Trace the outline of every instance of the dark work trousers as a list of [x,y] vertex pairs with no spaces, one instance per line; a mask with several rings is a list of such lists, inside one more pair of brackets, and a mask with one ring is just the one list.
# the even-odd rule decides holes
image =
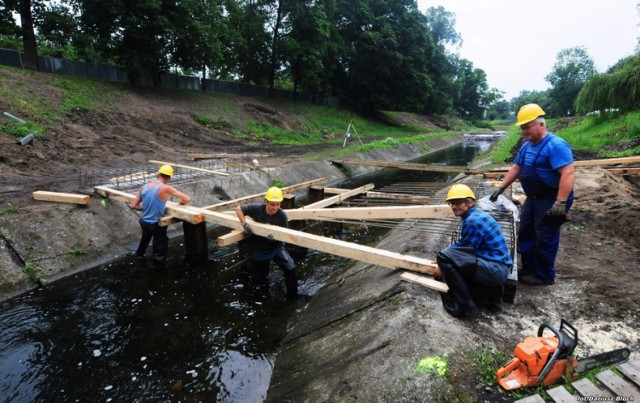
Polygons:
[[139,221],[142,231],[142,236],[136,253],[138,257],[143,257],[150,242],[153,238],[153,258],[155,267],[159,269],[164,269],[166,265],[168,247],[167,226],[160,226],[156,223],[147,223],[139,219]]
[[[555,259],[558,251],[560,239],[560,226],[545,217],[546,212],[553,206],[556,198],[556,193],[540,197],[528,197],[523,206],[521,214],[517,248],[521,256],[522,267],[525,273],[532,273],[540,279],[546,282],[553,283],[555,279]],[[571,206],[573,199],[572,194],[567,203],[567,211]]]
[[458,247],[460,248],[447,248],[437,254],[437,263],[449,288],[449,292],[441,294],[443,306],[448,313],[455,317],[463,317],[474,314],[477,310],[477,306],[484,307],[494,312],[500,310],[503,291],[503,282],[490,281],[490,285],[482,283],[480,279],[488,276],[478,276],[478,270],[488,270],[484,267],[478,267],[478,261],[472,248]]
[[298,293],[297,279],[294,262],[290,255],[283,246],[282,246],[277,249],[273,255],[272,259],[264,260],[257,260],[254,255],[253,262],[253,275],[260,281],[266,281],[269,273],[270,264],[272,260],[276,263],[283,272],[285,279],[285,283],[288,297],[296,297]]

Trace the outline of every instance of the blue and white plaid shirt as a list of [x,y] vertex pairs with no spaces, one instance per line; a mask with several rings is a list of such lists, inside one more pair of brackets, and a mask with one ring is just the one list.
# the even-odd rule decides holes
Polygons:
[[460,238],[452,245],[463,247],[473,247],[478,258],[486,260],[504,263],[510,266],[513,264],[504,234],[500,226],[493,217],[475,206],[473,206],[465,214],[461,216],[462,220]]

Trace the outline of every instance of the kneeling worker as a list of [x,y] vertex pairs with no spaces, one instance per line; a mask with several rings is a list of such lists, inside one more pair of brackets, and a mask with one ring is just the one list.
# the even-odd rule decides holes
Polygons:
[[[252,257],[253,273],[259,280],[266,280],[269,272],[269,267],[272,260],[280,267],[284,274],[288,298],[295,298],[298,293],[297,279],[294,262],[285,247],[283,242],[268,238],[253,235],[249,240]],[[250,203],[236,207],[236,214],[243,226],[245,234],[249,235],[253,234],[250,224],[246,219],[247,216],[252,218],[255,222],[288,228],[288,220],[285,212],[280,208],[283,197],[282,190],[276,187],[270,187],[266,193],[266,203]]]
[[442,294],[443,306],[454,317],[471,317],[478,313],[477,304],[495,312],[500,310],[504,285],[513,264],[504,234],[499,225],[493,217],[475,206],[475,195],[467,185],[455,184],[449,189],[446,200],[456,216],[461,218],[461,226],[459,240],[438,253],[437,258],[438,269],[434,272],[434,276],[444,278],[449,288],[449,293]]

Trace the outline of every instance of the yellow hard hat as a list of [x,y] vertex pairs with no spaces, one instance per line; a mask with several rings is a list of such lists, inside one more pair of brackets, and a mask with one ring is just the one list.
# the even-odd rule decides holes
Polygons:
[[281,189],[277,187],[272,187],[267,190],[265,197],[267,201],[272,202],[282,202],[283,198],[283,194]]
[[520,126],[530,122],[541,116],[545,115],[544,111],[538,104],[530,103],[532,104],[527,104],[521,107],[517,115],[517,119],[516,126]]
[[454,184],[449,190],[447,194],[447,198],[444,200],[447,201],[459,199],[471,198],[474,200],[476,200],[475,196],[471,188],[466,185],[462,184]]
[[159,174],[161,174],[166,175],[170,177],[173,176],[174,171],[171,165],[163,165],[159,168],[158,173]]

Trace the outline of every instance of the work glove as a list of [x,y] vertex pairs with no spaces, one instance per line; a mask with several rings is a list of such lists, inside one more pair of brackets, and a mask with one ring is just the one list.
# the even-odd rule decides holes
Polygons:
[[492,203],[495,203],[500,195],[504,192],[505,189],[500,187],[495,191],[493,193],[489,199]]
[[243,230],[246,235],[252,235],[253,233],[253,232],[248,222],[245,222],[243,225]]
[[564,218],[566,215],[566,202],[564,201],[556,201],[551,208],[546,213],[547,216],[551,218]]

